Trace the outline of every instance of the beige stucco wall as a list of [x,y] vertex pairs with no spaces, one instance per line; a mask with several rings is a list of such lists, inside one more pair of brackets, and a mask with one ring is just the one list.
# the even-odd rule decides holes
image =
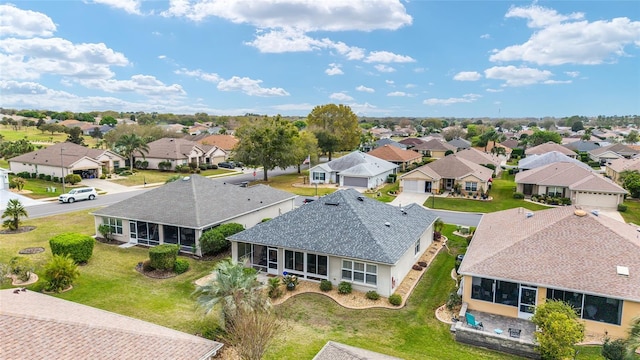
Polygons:
[[455,181],[460,184],[460,189],[463,194],[466,194],[465,187],[465,182],[477,182],[477,187],[478,185],[477,191],[474,191],[476,194],[482,191],[487,191],[488,188],[487,183],[487,179],[482,180],[473,175],[469,175],[465,177],[457,180]]
[[[414,245],[411,245],[391,269],[390,277],[388,278],[389,282],[388,288],[391,294],[393,293],[410,271],[412,267],[424,253],[433,242],[433,223],[420,235],[420,252],[415,255]],[[395,288],[392,288],[391,278],[395,279]]]
[[465,275],[463,281],[464,285],[463,289],[462,300],[468,304],[468,310],[475,310],[483,312],[491,313],[504,316],[512,317],[516,318],[518,315],[518,311],[517,307],[507,305],[491,303],[486,301],[473,299],[471,298],[472,284],[472,276]]

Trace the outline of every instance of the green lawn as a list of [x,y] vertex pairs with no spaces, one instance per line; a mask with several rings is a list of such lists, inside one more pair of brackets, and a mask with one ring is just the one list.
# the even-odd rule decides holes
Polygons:
[[[170,178],[176,175],[189,176],[189,174],[183,174],[170,171],[164,172],[156,170],[142,170],[136,169],[134,174],[114,180],[115,183],[126,186],[131,186],[144,185],[145,180],[147,184],[164,183]],[[203,171],[198,175],[204,176],[221,175],[234,173],[234,171],[227,169],[213,169],[209,170]]]
[[[385,203],[392,202],[395,198],[395,196],[389,194],[389,192],[394,191],[398,192],[399,188],[399,182],[397,181],[392,184],[387,184],[378,191],[376,192],[366,192],[365,195],[369,197]],[[379,192],[380,196],[377,196]]]
[[[33,142],[53,143],[60,142],[65,142],[67,138],[67,133],[54,133],[53,135],[49,132],[43,132],[34,127],[21,127],[18,131],[14,130],[9,126],[0,126],[0,135],[2,135],[4,141],[15,141],[23,139],[26,139]],[[96,140],[89,136],[83,135],[84,141],[88,146],[92,147],[96,144]]]
[[[36,179],[27,179],[23,190],[31,191],[28,193],[22,194],[28,197],[34,199],[39,199],[52,197],[56,197],[63,193],[62,183],[47,181],[35,178]],[[68,192],[71,188],[84,186],[82,182],[74,185],[65,184],[65,191]],[[50,192],[46,190],[49,188],[55,188],[55,192]],[[13,175],[10,175],[10,179],[14,177]]]
[[[302,196],[314,196],[316,195],[321,196],[335,192],[337,187],[333,186],[329,187],[319,186],[316,191],[316,187],[307,185],[306,187],[293,186],[296,184],[303,184],[304,179],[306,178],[306,183],[308,184],[309,175],[308,170],[302,170],[301,173],[286,174],[277,176],[270,176],[267,182],[260,180],[252,182],[252,184],[266,184],[272,187]],[[262,172],[258,171],[257,177],[261,179]]]
[[501,179],[495,178],[489,194],[493,199],[490,201],[483,201],[471,199],[435,197],[435,205],[433,197],[428,198],[423,205],[430,208],[439,209],[470,212],[487,213],[519,207],[526,208],[530,210],[537,210],[548,209],[549,207],[539,204],[513,198],[514,188],[515,188],[514,175],[509,175],[504,172]]
[[624,219],[628,223],[632,223],[640,226],[640,199],[628,199],[623,202],[629,208],[624,212],[620,212]]

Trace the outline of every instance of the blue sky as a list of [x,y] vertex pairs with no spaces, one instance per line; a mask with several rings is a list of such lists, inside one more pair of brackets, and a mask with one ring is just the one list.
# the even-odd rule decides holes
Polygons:
[[187,0],[159,1],[119,0],[87,0],[83,1],[21,1],[0,3],[0,106],[7,108],[66,110],[77,112],[97,110],[137,111],[185,114],[200,112],[218,115],[258,114],[307,115],[314,106],[329,103],[344,103],[361,116],[517,117],[621,115],[640,114],[640,1],[475,1],[311,0]]

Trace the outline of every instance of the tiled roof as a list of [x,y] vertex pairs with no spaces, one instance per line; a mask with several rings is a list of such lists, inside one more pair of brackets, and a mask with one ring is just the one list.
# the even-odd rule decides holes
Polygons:
[[119,158],[124,161],[120,156],[108,150],[100,149],[93,149],[72,143],[68,142],[59,143],[28,153],[9,159],[10,162],[19,162],[42,165],[55,166],[61,166],[61,152],[62,154],[62,164],[67,168],[85,156],[96,161],[102,154],[106,153],[110,156]]
[[192,175],[181,180],[177,180],[101,209],[95,210],[94,215],[137,220],[193,228],[201,228],[229,221],[244,214],[293,199],[296,195],[264,185],[259,185],[244,187],[221,182],[197,175]]
[[514,149],[520,147],[519,145],[519,141],[515,139],[508,139],[500,143],[502,145],[508,148]]
[[199,143],[209,145],[216,146],[221,149],[228,151],[233,150],[236,145],[239,141],[239,139],[232,135],[213,134],[215,135],[209,135],[205,137],[198,141]]
[[394,146],[389,145],[385,145],[368,152],[367,154],[374,156],[387,161],[394,162],[405,162],[414,160],[418,159],[422,159],[422,155],[419,153],[412,150],[406,150],[398,148]]
[[516,173],[515,182],[518,184],[533,184],[549,186],[564,186],[572,190],[619,193],[626,193],[628,192],[610,180],[603,177],[590,170],[585,169],[573,163],[558,162],[522,172]]
[[640,171],[640,158],[630,159],[622,158],[614,159],[607,162],[607,167],[608,167],[617,172],[621,172],[627,170],[632,171],[637,170],[635,171]]
[[220,343],[143,321],[43,294],[30,291],[15,293],[13,289],[0,290],[0,336],[2,340],[1,359],[51,359],[82,360],[90,358],[97,359],[167,359],[186,360],[209,359],[222,347]]
[[457,149],[457,147],[437,139],[432,139],[419,144],[414,147],[415,150],[426,151],[428,150],[433,151],[446,151],[450,150],[455,152]]
[[395,264],[401,257],[433,223],[437,217],[434,213],[416,204],[407,205],[403,209],[365,197],[353,188],[338,191],[263,223],[229,237],[233,241],[247,242],[331,255],[387,264]]
[[447,142],[448,144],[457,148],[458,149],[465,149],[471,147],[471,142],[461,138],[455,138]]
[[585,169],[590,171],[591,169],[588,165],[576,159],[567,156],[557,151],[553,151],[548,153],[542,154],[536,154],[530,155],[525,158],[519,160],[518,164],[518,168],[527,170],[532,169],[553,163],[562,162],[573,163]]
[[376,141],[376,146],[379,146],[390,145],[398,147],[402,149],[406,149],[407,146],[403,144],[392,140],[387,138],[383,138]]
[[155,158],[171,160],[186,159],[195,146],[200,149],[205,153],[213,147],[210,145],[204,145],[188,140],[180,138],[162,138],[147,144],[149,151],[144,153],[138,152],[134,155],[137,157],[142,157]]
[[535,154],[543,154],[548,152],[555,151],[559,152],[568,156],[578,156],[575,152],[559,144],[552,142],[548,142],[526,149],[525,152],[526,155]]
[[592,150],[596,149],[600,147],[599,143],[595,141],[591,141],[580,140],[572,142],[565,144],[563,146],[573,151],[580,152],[588,152]]
[[[419,171],[431,176],[433,178],[430,174],[435,173],[441,178],[459,179],[472,174],[480,179],[487,180],[492,177],[493,170],[477,164],[465,159],[457,157],[457,154],[452,154],[420,167],[411,172]],[[410,172],[402,176],[410,174]]]
[[467,160],[479,165],[484,164],[492,164],[497,167],[500,165],[501,161],[499,157],[479,150],[474,148],[469,148],[462,150],[455,153],[456,157]]
[[[573,205],[534,212],[529,218],[527,209],[517,208],[483,215],[461,265],[459,273],[463,274],[509,280],[541,286],[578,291],[593,294],[640,301],[640,243],[636,226],[628,225],[603,215],[597,216],[587,210],[585,216],[574,215],[576,209]],[[625,266],[629,268],[629,277],[617,275],[616,266]]]
[[401,360],[398,358],[394,357],[347,345],[331,341],[328,341],[312,360]]

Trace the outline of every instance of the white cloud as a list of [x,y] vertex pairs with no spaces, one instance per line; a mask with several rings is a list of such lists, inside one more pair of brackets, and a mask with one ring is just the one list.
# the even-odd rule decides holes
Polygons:
[[395,72],[396,70],[395,68],[382,64],[378,64],[373,67],[380,72],[387,73]]
[[318,50],[326,47],[326,44],[319,40],[314,39],[308,36],[304,32],[291,28],[287,28],[285,29],[273,30],[256,36],[254,40],[249,42],[245,42],[245,44],[257,48],[260,52],[267,53],[303,52]]
[[580,72],[576,71],[565,71],[567,72],[563,72],[568,76],[574,78],[578,77],[580,74]]
[[264,88],[259,85],[264,81],[260,80],[256,80],[246,77],[233,76],[233,77],[227,80],[221,80],[217,86],[218,90],[223,91],[240,91],[248,95],[253,96],[267,97],[276,96],[289,96],[290,94],[282,88]]
[[340,64],[332,63],[330,65],[329,63],[329,68],[326,69],[325,72],[328,76],[341,75],[345,73],[341,70],[341,66]]
[[503,67],[497,66],[484,70],[486,79],[495,79],[504,80],[506,86],[512,86],[512,87],[529,85],[543,82],[550,79],[549,78],[554,75],[549,71],[525,67],[505,66]]
[[159,54],[158,59],[162,59],[161,60],[166,58],[166,55],[160,55]]
[[349,101],[353,101],[354,99],[354,98],[342,92],[337,92],[339,93],[334,93],[329,96],[329,98],[334,100],[341,101],[345,101],[343,102]]
[[356,87],[356,90],[362,92],[374,93],[375,91],[375,89],[367,87],[363,85],[359,85],[361,86]]
[[503,89],[499,89],[487,88],[486,90],[487,92],[496,93],[502,92],[505,90]]
[[381,0],[377,1],[363,0],[352,0],[347,2],[339,0],[311,1],[301,0],[279,0],[245,1],[171,0],[169,9],[161,14],[168,16],[186,17],[192,20],[200,21],[210,16],[219,17],[238,24],[250,24],[258,28],[281,28],[282,24],[305,31],[370,31],[378,29],[394,30],[412,23],[412,18],[399,0]]
[[453,78],[454,80],[461,81],[475,81],[480,80],[483,76],[479,73],[474,71],[470,71],[468,72],[460,72],[456,74]]
[[393,85],[396,83],[392,80],[385,80],[385,83],[389,85]]
[[281,111],[307,111],[309,112],[316,106],[308,103],[301,103],[299,104],[283,104],[272,106],[272,108]]
[[484,34],[479,37],[482,39],[489,39],[491,38],[490,34]]
[[371,51],[364,61],[368,63],[401,63],[414,62],[417,61],[409,56],[395,54],[391,52],[385,51]]
[[490,61],[524,61],[542,65],[582,64],[587,65],[600,64],[606,62],[614,62],[618,57],[626,56],[624,49],[626,45],[640,44],[640,21],[632,21],[625,17],[589,22],[583,19],[584,15],[580,13],[565,15],[558,14],[555,10],[533,5],[529,7],[512,7],[505,17],[517,17],[529,19],[528,26],[537,29],[526,42],[522,44],[509,46],[500,50],[495,49],[490,57]]
[[215,83],[221,82],[222,78],[218,74],[214,73],[207,73],[199,69],[193,70],[189,70],[185,68],[182,68],[174,71],[175,74],[198,78],[205,81]]
[[477,94],[466,94],[459,98],[448,98],[444,99],[434,98],[427,99],[423,101],[424,104],[432,106],[435,105],[442,105],[446,106],[458,103],[471,103],[477,101],[482,96]]
[[416,69],[415,67],[414,72],[419,73],[423,73],[427,70],[425,68],[421,67],[417,68]]
[[391,92],[387,94],[387,96],[392,97],[403,97],[410,96],[410,95],[404,92],[400,91],[394,91],[396,92]]
[[79,83],[88,88],[98,89],[103,91],[112,93],[117,92],[132,92],[147,96],[176,96],[185,95],[186,93],[180,85],[176,84],[166,85],[162,82],[158,80],[153,76],[147,75],[133,75],[130,80],[98,79],[78,80]]
[[414,88],[418,86],[415,84],[409,83],[405,85],[405,88]]
[[0,23],[0,36],[11,36],[11,35],[23,37],[43,36],[46,37],[52,36],[56,30],[56,26],[50,17],[42,13],[29,10],[23,10],[18,8],[11,4],[0,4],[0,17],[2,20]]
[[141,14],[140,9],[141,1],[137,0],[93,0],[93,2],[109,6],[110,7],[123,10],[130,14],[134,14],[139,15]]
[[558,84],[568,84],[572,83],[572,80],[547,80],[542,83],[547,84],[551,84],[549,85]]

